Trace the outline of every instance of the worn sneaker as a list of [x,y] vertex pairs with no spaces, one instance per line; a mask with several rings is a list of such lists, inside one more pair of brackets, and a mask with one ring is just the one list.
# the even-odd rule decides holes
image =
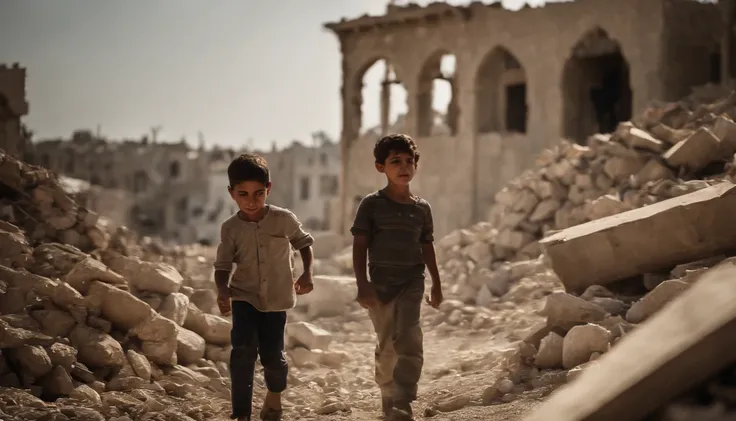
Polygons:
[[260,419],[263,421],[281,421],[282,415],[282,410],[278,410],[264,406],[260,413]]
[[392,421],[414,421],[413,414],[410,402],[406,401],[393,401],[393,408],[391,418]]

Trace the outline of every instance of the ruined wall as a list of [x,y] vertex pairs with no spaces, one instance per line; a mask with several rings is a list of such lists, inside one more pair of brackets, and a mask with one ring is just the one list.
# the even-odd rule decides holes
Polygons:
[[294,164],[297,153],[295,146],[280,150],[273,150],[269,152],[263,153],[256,152],[265,158],[269,166],[272,185],[271,191],[269,195],[269,203],[279,206],[289,208],[293,207],[295,194],[293,181],[294,177]]
[[[382,185],[367,155],[369,145],[359,138],[362,78],[366,70],[380,58],[390,62],[407,92],[409,111],[406,118],[406,132],[416,137],[420,120],[417,111],[424,94],[420,81],[425,64],[439,53],[455,54],[456,60],[456,100],[459,111],[457,134],[451,137],[417,137],[423,155],[420,172],[416,180],[417,193],[431,201],[439,221],[438,236],[482,217],[490,198],[503,181],[516,175],[531,162],[540,149],[558,141],[566,122],[574,122],[581,117],[563,88],[566,65],[574,47],[592,31],[601,30],[617,43],[628,65],[632,113],[641,112],[651,99],[666,97],[669,90],[689,81],[679,78],[661,78],[665,57],[663,53],[664,7],[672,2],[665,0],[643,2],[636,0],[582,0],[572,3],[552,4],[542,8],[512,12],[497,7],[473,4],[463,9],[438,3],[424,8],[393,8],[389,15],[364,18],[328,25],[340,38],[343,57],[343,207],[343,233],[350,227],[355,208],[354,198]],[[488,105],[479,100],[478,78],[485,59],[500,48],[508,52],[521,66],[526,83],[527,129],[523,135],[477,134],[479,110]]]
[[86,207],[108,219],[111,231],[120,226],[125,226],[130,227],[133,222],[131,219],[131,210],[135,204],[135,198],[131,192],[121,189],[115,189],[103,188],[100,186],[91,186],[86,196]]
[[68,140],[39,141],[35,146],[32,161],[60,174],[87,181],[93,185],[108,189],[127,191],[133,198],[133,205],[127,209],[131,226],[144,235],[157,235],[165,238],[188,243],[197,241],[197,231],[191,222],[201,218],[208,203],[209,173],[209,155],[203,151],[190,149],[185,143],[170,144],[162,143],[152,144],[142,141],[111,142],[97,138],[87,131],[78,131]]
[[15,62],[11,67],[4,65],[0,65],[0,148],[13,156],[20,157],[25,153],[27,139],[25,139],[21,129],[21,117],[25,116],[28,112],[29,107],[26,98],[26,70],[22,68]]
[[311,148],[307,148],[295,157],[293,170],[292,191],[294,192],[292,210],[306,227],[312,230],[319,229],[325,229],[328,210],[328,203],[330,199],[338,194],[339,182],[335,186],[335,190],[331,189],[330,182],[332,178],[340,176],[340,149],[338,143]]
[[691,86],[697,86],[712,82],[719,83],[720,40],[722,28],[722,23],[718,9],[710,5],[690,0],[671,0],[666,3],[664,8],[665,24],[662,35],[664,44],[663,55],[663,60],[666,64],[661,71],[662,77],[668,88],[661,99],[669,101],[675,101],[689,94]]

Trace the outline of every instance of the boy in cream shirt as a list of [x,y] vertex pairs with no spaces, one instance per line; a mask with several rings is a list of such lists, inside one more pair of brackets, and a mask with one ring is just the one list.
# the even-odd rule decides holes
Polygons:
[[[312,236],[304,231],[296,216],[289,210],[265,203],[271,188],[269,169],[265,160],[258,155],[244,154],[234,159],[228,168],[229,192],[240,211],[222,224],[221,237],[214,266],[220,310],[223,314],[232,314],[230,373],[232,384],[232,419],[251,421],[254,368],[256,360],[260,355],[268,390],[260,415],[261,420],[281,420],[281,395],[287,384],[288,365],[284,353],[284,330],[286,322],[286,310],[293,308],[296,302],[296,295],[309,293],[313,289],[312,276]],[[305,272],[294,282],[292,274],[291,247],[300,252]],[[235,269],[230,279],[234,263]]]

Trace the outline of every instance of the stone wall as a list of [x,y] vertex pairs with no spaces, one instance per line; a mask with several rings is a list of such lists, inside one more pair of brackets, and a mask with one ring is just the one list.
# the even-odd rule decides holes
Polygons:
[[25,116],[28,112],[29,107],[26,98],[25,86],[26,80],[26,70],[16,63],[9,67],[0,64],[0,149],[4,150],[12,156],[21,157],[25,151],[26,141],[21,124],[21,117]]
[[[345,233],[352,221],[356,199],[382,184],[370,158],[369,141],[358,136],[361,127],[362,79],[367,69],[380,58],[389,62],[407,93],[409,109],[403,130],[416,138],[422,151],[421,169],[416,181],[417,193],[431,201],[438,221],[438,235],[482,218],[495,190],[531,163],[536,152],[568,135],[581,139],[597,131],[591,107],[587,105],[592,72],[605,70],[600,66],[591,70],[590,50],[612,47],[624,58],[628,82],[628,99],[621,121],[643,110],[650,101],[678,96],[692,85],[708,82],[712,63],[702,60],[687,60],[687,70],[676,69],[684,63],[681,54],[672,53],[686,40],[692,49],[715,51],[718,17],[716,7],[687,0],[662,0],[642,2],[635,0],[586,0],[512,12],[495,5],[472,4],[463,8],[438,3],[423,8],[415,6],[392,7],[385,16],[367,17],[325,25],[339,36],[343,57],[343,118],[342,145],[343,165],[342,226]],[[441,138],[417,136],[426,123],[427,84],[425,78],[428,65],[435,65],[440,54],[455,54],[454,101],[459,111],[455,135]],[[502,69],[508,61],[515,62],[514,83],[526,82],[526,127],[523,133],[509,135],[502,120],[503,88],[510,73]],[[489,126],[481,117],[493,120]]]

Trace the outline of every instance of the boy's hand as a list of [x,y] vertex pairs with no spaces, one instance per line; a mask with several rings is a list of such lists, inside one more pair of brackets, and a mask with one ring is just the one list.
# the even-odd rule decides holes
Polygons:
[[219,289],[218,292],[217,303],[222,316],[229,316],[232,311],[231,296],[228,288],[223,289]]
[[378,299],[377,294],[375,288],[372,284],[367,282],[367,283],[358,285],[358,292],[356,300],[363,308],[370,309],[376,307],[378,304]]
[[305,272],[296,280],[294,287],[297,295],[302,295],[307,294],[312,291],[314,287],[311,273]]
[[438,308],[443,301],[443,296],[440,284],[433,284],[431,288],[430,295],[429,297],[425,295],[425,300],[427,304],[436,309]]

